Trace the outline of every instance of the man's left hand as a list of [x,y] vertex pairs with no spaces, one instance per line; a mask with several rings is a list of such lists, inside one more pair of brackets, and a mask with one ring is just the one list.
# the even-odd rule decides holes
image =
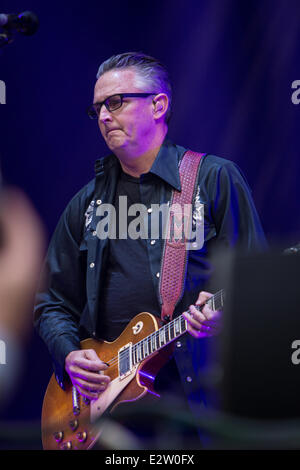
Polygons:
[[188,325],[187,330],[193,337],[197,338],[201,338],[210,337],[218,334],[221,330],[222,316],[223,312],[220,310],[214,311],[206,304],[207,300],[213,296],[213,294],[203,291],[201,291],[195,305],[199,307],[199,306],[203,306],[199,311],[193,304],[189,307],[188,311],[183,313],[184,318],[187,320]]

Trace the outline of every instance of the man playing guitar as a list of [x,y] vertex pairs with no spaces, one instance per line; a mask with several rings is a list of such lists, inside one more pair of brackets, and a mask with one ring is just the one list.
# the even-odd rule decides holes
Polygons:
[[[186,150],[167,139],[172,100],[171,86],[166,68],[155,59],[140,53],[125,53],[110,58],[100,66],[95,86],[93,103],[88,112],[90,117],[97,119],[101,134],[112,154],[96,162],[96,176],[69,203],[60,220],[50,243],[46,263],[47,287],[38,293],[35,314],[36,328],[48,347],[53,360],[57,384],[63,391],[69,381],[80,395],[91,402],[97,400],[109,386],[112,377],[108,374],[109,364],[92,348],[82,349],[80,342],[85,338],[98,338],[110,342],[115,340],[134,317],[141,312],[148,312],[159,318],[161,314],[161,305],[159,292],[163,251],[162,233],[130,237],[135,222],[133,207],[138,204],[145,206],[149,219],[153,214],[153,208],[170,203],[173,192],[181,192],[179,165]],[[188,334],[176,342],[171,369],[163,369],[157,380],[158,390],[164,390],[163,382],[168,382],[167,389],[178,388],[192,408],[205,399],[197,384],[203,362],[205,342],[220,331],[222,320],[222,309],[214,309],[208,301],[212,295],[204,289],[210,276],[210,259],[215,250],[235,247],[250,250],[264,246],[264,235],[247,183],[236,165],[224,159],[206,153],[202,159],[196,182],[193,218],[197,223],[197,207],[203,207],[203,245],[188,251],[184,291],[173,313],[174,318],[183,313]],[[108,236],[104,237],[102,229],[105,225]],[[200,125],[202,116],[200,108],[198,119]]]

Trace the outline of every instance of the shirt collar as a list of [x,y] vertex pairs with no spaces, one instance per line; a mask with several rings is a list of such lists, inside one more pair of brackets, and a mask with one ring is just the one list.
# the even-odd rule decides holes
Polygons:
[[183,155],[186,150],[182,147],[176,145],[170,140],[167,137],[162,144],[149,172],[159,177],[168,183],[177,190],[181,192],[181,185],[179,171],[179,163]]
[[[179,163],[186,149],[173,143],[169,138],[165,138],[162,144],[149,172],[150,174],[154,174],[169,184],[178,191],[181,191],[181,185],[179,171]],[[95,165],[95,171],[96,175],[103,175],[104,167],[108,170],[114,167],[120,167],[119,161],[113,153],[107,156],[96,160]]]

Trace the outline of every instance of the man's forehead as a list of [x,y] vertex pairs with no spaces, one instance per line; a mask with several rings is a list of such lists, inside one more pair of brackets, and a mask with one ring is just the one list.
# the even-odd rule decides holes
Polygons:
[[137,87],[137,73],[132,66],[131,68],[118,69],[114,69],[107,72],[102,75],[97,81],[95,85],[94,95],[98,102],[103,100],[107,97],[117,93],[138,91],[141,89]]

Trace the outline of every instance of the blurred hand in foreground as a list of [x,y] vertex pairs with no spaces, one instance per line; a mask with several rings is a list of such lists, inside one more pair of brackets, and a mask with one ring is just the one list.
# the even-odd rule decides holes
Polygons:
[[0,195],[0,330],[20,341],[24,340],[31,329],[33,302],[39,279],[42,261],[44,254],[44,232],[41,222],[32,205],[25,194],[17,188],[3,189]]

